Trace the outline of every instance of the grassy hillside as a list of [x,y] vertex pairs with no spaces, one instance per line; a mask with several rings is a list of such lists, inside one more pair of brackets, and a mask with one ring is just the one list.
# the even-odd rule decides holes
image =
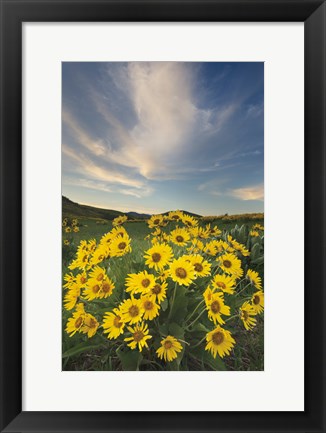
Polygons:
[[73,202],[66,197],[62,196],[62,214],[64,219],[65,217],[72,218],[82,218],[80,217],[89,218],[102,219],[107,220],[111,220],[115,218],[120,215],[124,213],[114,210],[97,208],[85,205],[81,205],[77,203]]
[[[65,217],[72,218],[92,218],[106,220],[112,220],[118,216],[125,213],[115,210],[98,208],[86,205],[82,205],[74,202],[67,198],[68,197],[62,196],[62,214],[64,219]],[[147,219],[152,215],[140,213],[130,211],[124,214],[131,220]],[[199,218],[201,216],[187,211],[182,211],[190,215]],[[166,215],[170,212],[166,212],[162,215]]]
[[[125,213],[115,210],[98,208],[86,205],[78,204],[63,196],[62,199],[62,214],[63,218],[81,218],[111,221],[118,216]],[[234,215],[228,215],[228,214],[216,216],[209,216],[201,217],[200,215],[186,211],[181,211],[193,217],[201,219],[203,223],[215,223],[219,224],[224,223],[226,224],[236,222],[246,223],[263,222],[264,218],[264,213],[257,213]],[[148,214],[142,214],[135,212],[128,212],[124,214],[127,215],[129,220],[142,220],[147,219],[151,216]],[[168,211],[162,214],[167,216]]]

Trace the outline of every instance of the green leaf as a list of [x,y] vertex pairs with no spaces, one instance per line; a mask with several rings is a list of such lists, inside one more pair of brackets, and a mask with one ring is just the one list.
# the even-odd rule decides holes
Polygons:
[[204,333],[210,332],[210,328],[209,330],[204,324],[197,322],[192,328],[190,332],[206,332]]
[[165,322],[165,324],[159,325],[159,330],[161,335],[167,336],[169,331],[168,330],[168,326]]
[[218,354],[214,360],[214,358],[207,350],[203,351],[203,355],[202,359],[205,364],[207,364],[216,371],[225,371],[226,369],[225,365],[222,359],[221,359]]
[[182,324],[183,321],[187,313],[188,299],[186,295],[187,291],[183,286],[178,286],[176,289],[176,294],[173,306],[172,307],[172,312],[170,318],[174,320],[174,322],[181,324]]
[[222,359],[217,355],[215,359],[214,358],[211,354],[211,353],[207,351],[202,347],[200,346],[192,350],[190,347],[190,350],[193,356],[194,356],[203,364],[209,365],[213,370],[218,371],[225,371],[226,369],[225,365]]
[[254,260],[252,260],[252,264],[253,263],[257,265],[263,264],[264,262],[264,256],[261,256]]
[[168,307],[168,299],[166,298],[161,304],[162,311],[166,311]]
[[142,354],[137,350],[132,350],[123,352],[120,348],[118,351],[117,349],[117,354],[120,360],[122,365],[122,369],[125,371],[137,371],[139,370],[139,366],[143,358]]
[[167,370],[174,371],[179,371],[179,368],[180,362],[177,362],[177,359],[174,360],[167,363]]
[[181,327],[176,323],[171,323],[169,326],[169,331],[171,335],[177,338],[184,339],[184,331],[182,327]]
[[247,240],[249,231],[247,226],[243,224],[240,229],[239,231],[238,240],[243,244],[245,244]]
[[260,245],[257,243],[255,243],[252,247],[250,256],[251,260],[252,261],[253,261],[257,260],[260,256]]
[[63,353],[62,357],[65,358],[73,356],[75,356],[86,351],[88,351],[100,348],[101,347],[103,347],[103,343],[97,344],[91,344],[88,342],[83,342],[69,349]]

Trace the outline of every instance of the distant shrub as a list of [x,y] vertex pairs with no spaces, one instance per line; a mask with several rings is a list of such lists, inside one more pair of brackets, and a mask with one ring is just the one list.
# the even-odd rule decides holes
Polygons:
[[108,223],[108,221],[106,220],[98,220],[97,219],[96,224],[104,225]]
[[208,223],[218,220],[227,221],[249,220],[254,220],[252,221],[259,220],[263,220],[264,218],[264,213],[244,213],[246,214],[241,214],[229,215],[227,214],[215,216],[203,216],[201,219],[203,222]]

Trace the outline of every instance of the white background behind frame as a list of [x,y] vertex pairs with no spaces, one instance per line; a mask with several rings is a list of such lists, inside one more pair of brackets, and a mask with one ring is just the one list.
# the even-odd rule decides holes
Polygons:
[[[23,28],[23,395],[22,410],[27,411],[217,411],[304,411],[304,263],[303,256],[304,172],[304,23],[24,23]],[[61,65],[63,61],[265,61],[265,334],[265,372],[61,372]],[[288,246],[286,254],[279,247],[281,240]],[[291,226],[285,223],[285,215],[291,215]]]

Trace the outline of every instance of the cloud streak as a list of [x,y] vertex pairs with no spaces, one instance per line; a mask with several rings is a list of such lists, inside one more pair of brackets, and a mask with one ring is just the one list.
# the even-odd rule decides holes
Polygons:
[[124,118],[120,120],[117,114],[113,114],[111,105],[107,103],[112,91],[110,84],[105,97],[93,88],[90,89],[91,99],[98,112],[107,123],[108,132],[111,142],[117,143],[106,156],[111,162],[135,169],[140,175],[149,180],[179,179],[186,174],[194,171],[208,169],[200,166],[185,169],[191,159],[193,164],[193,154],[198,151],[198,143],[202,138],[202,134],[216,134],[231,119],[238,106],[234,103],[213,109],[199,108],[194,95],[195,77],[195,71],[182,63],[166,62],[139,63],[135,62],[127,65],[109,67],[107,73],[113,80],[115,84],[125,95],[124,102],[128,108],[134,115],[132,127],[127,127]]
[[107,122],[109,128],[113,129],[114,141],[120,144],[111,150],[111,161],[123,165],[135,168],[145,179],[175,178],[178,166],[174,161],[184,152],[197,119],[197,111],[192,96],[192,80],[191,71],[181,63],[155,62],[153,63],[130,63],[127,67],[121,66],[119,71],[115,65],[115,75],[121,71],[124,83],[124,90],[135,117],[133,126],[128,128],[114,116],[105,102],[97,92],[92,92],[94,103],[99,113]]
[[62,120],[65,125],[69,128],[70,132],[77,140],[79,144],[93,154],[97,156],[103,156],[106,152],[106,148],[102,140],[94,140],[88,135],[86,131],[82,129],[75,119],[72,114],[65,109],[63,109],[62,114]]
[[246,201],[254,200],[263,201],[264,199],[264,188],[263,183],[259,185],[250,187],[240,188],[234,189],[229,192],[230,195],[241,200]]
[[[124,175],[118,171],[108,170],[103,167],[98,165],[88,157],[82,154],[78,154],[72,149],[63,143],[62,148],[62,152],[65,157],[64,167],[68,165],[71,171],[83,176],[82,186],[89,188],[108,192],[113,191],[120,192],[127,195],[133,195],[136,197],[142,197],[150,195],[155,190],[142,181]],[[114,189],[109,185],[121,185],[129,187],[129,189]]]

